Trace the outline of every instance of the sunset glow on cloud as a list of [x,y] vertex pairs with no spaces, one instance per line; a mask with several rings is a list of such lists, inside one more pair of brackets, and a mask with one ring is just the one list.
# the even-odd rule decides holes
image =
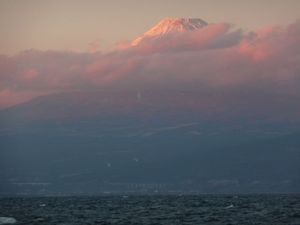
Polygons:
[[128,45],[106,53],[98,52],[99,42],[91,43],[91,53],[80,53],[61,51],[48,51],[28,50],[13,56],[1,55],[0,60],[0,107],[4,107],[25,101],[35,96],[48,93],[77,90],[87,90],[103,88],[132,87],[138,89],[146,86],[183,84],[187,85],[192,84],[200,87],[228,89],[227,90],[250,87],[268,92],[280,92],[298,94],[300,67],[300,20],[285,27],[281,26],[263,28],[253,32],[244,32],[226,23],[210,24],[198,30],[170,35],[155,39],[144,39],[137,45],[132,46]]

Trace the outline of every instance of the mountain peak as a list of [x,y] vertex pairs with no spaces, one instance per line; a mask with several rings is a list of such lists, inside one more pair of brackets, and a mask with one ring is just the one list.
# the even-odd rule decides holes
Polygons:
[[135,39],[132,43],[132,45],[138,45],[144,38],[148,38],[161,36],[166,35],[172,33],[180,33],[188,31],[192,31],[195,30],[200,29],[208,25],[208,23],[201,19],[197,18],[171,18],[169,17],[162,20],[157,24],[141,36]]

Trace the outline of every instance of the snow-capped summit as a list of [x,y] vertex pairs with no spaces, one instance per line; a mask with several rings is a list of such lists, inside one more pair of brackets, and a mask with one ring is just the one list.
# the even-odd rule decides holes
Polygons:
[[152,28],[146,32],[141,36],[132,41],[132,45],[138,45],[143,39],[157,37],[173,33],[180,33],[188,31],[192,31],[195,30],[200,29],[208,25],[208,23],[201,19],[195,18],[165,18]]

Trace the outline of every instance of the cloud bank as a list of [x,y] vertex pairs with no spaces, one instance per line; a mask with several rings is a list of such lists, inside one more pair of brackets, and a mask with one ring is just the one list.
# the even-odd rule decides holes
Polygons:
[[113,51],[107,53],[97,52],[98,46],[92,46],[92,51],[88,53],[28,50],[13,56],[0,55],[0,108],[7,107],[30,99],[36,96],[62,91],[85,90],[108,88],[130,88],[139,89],[155,87],[189,88],[202,89],[209,91],[221,90],[230,92],[239,90],[253,92],[299,96],[300,74],[300,20],[283,27],[276,26],[266,27],[253,32],[246,33],[241,30],[235,29],[228,23],[211,24],[204,28],[193,32],[186,32],[175,35],[162,37],[158,39],[146,39],[136,46],[124,43]]

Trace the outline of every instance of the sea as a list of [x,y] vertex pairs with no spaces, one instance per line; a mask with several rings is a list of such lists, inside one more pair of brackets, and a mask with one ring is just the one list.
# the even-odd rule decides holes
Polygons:
[[300,194],[266,194],[244,195],[188,195],[184,194],[172,195],[161,195],[118,195],[96,196],[66,197],[24,197],[0,198],[0,224],[45,225],[100,225],[119,224],[146,225],[150,224],[157,225],[161,224],[170,225],[178,224],[201,225],[300,225]]

